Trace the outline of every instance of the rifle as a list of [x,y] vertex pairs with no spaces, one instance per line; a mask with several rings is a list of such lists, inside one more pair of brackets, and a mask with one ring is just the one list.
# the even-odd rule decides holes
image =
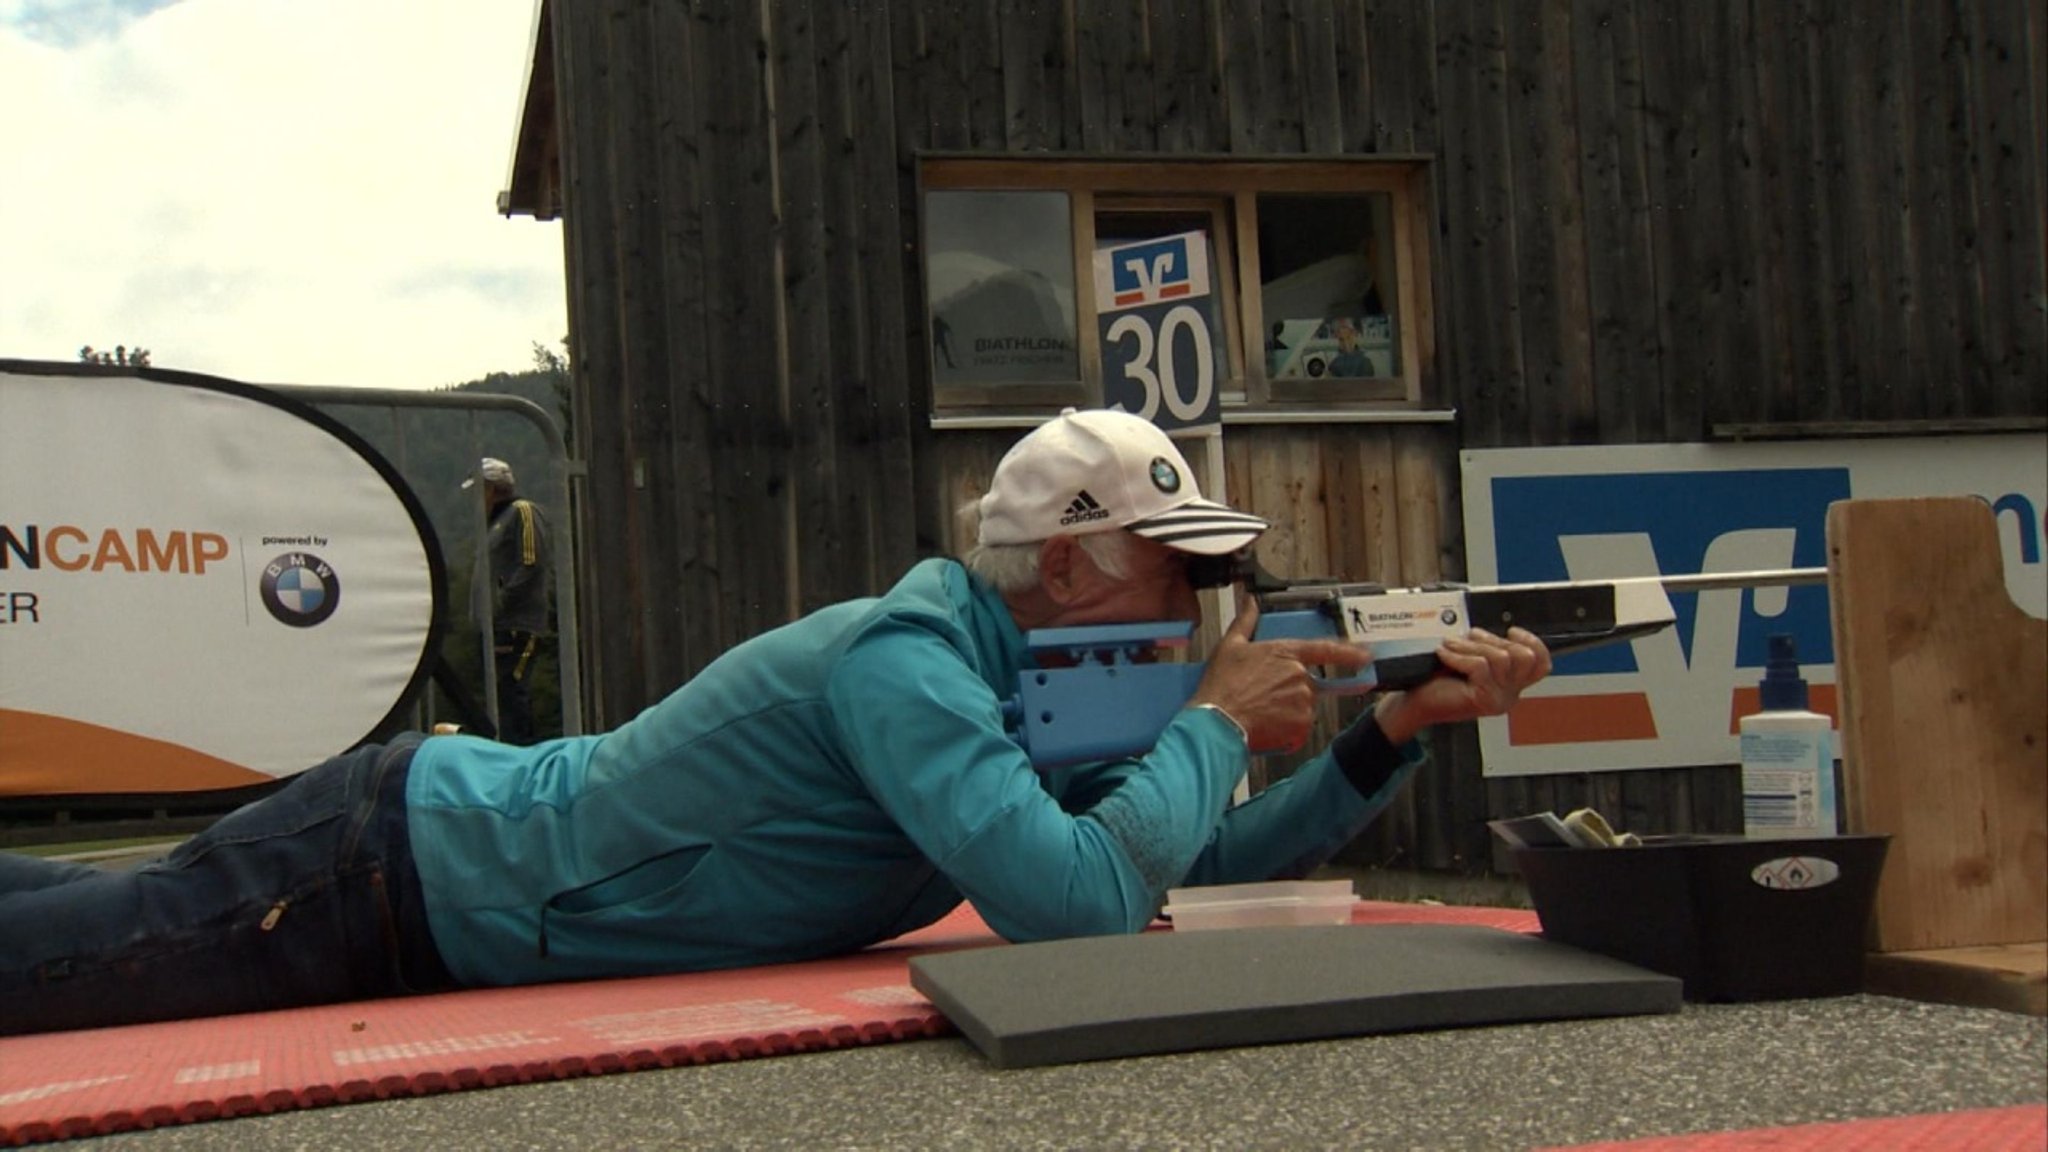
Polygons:
[[[1234,557],[1228,570],[1193,575],[1198,588],[1244,580],[1261,607],[1254,640],[1324,638],[1371,644],[1374,662],[1353,675],[1317,677],[1319,692],[1343,696],[1413,687],[1441,671],[1435,652],[1443,640],[1481,626],[1502,635],[1513,625],[1541,637],[1555,655],[1652,634],[1674,623],[1675,615],[1661,578],[1478,586],[1446,582],[1405,588],[1333,581],[1288,582],[1277,579],[1246,557]],[[1043,663],[1057,664],[1023,672],[1018,695],[1004,705],[1005,726],[1039,769],[1143,754],[1193,694],[1206,668],[1202,663],[1160,661],[1162,654],[1189,645],[1194,624],[1176,621],[1033,630],[1026,638],[1027,647]],[[1280,749],[1252,749],[1259,755]]]

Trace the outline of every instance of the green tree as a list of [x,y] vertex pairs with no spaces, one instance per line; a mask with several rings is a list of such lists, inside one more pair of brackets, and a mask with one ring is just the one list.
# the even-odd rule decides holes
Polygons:
[[533,343],[534,370],[548,380],[555,396],[557,416],[567,442],[574,443],[574,422],[571,368],[568,356],[568,339],[565,335],[561,341],[562,352],[558,353],[538,342]]
[[118,345],[110,352],[97,350],[90,344],[81,347],[79,351],[79,362],[110,366],[141,367],[151,367],[150,350],[138,346],[131,349],[125,345]]

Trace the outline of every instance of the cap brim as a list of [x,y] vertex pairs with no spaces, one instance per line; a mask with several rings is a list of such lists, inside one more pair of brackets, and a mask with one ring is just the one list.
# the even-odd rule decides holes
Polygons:
[[1125,527],[1128,531],[1184,552],[1212,556],[1228,554],[1248,545],[1270,527],[1267,521],[1208,500],[1196,500]]

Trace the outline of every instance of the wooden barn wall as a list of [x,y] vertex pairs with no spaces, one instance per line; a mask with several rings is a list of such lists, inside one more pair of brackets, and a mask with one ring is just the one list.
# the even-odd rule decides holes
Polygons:
[[[1425,404],[1457,409],[1456,425],[1230,426],[1225,440],[1232,497],[1284,524],[1268,566],[1393,581],[1464,575],[1456,454],[1460,448],[1706,440],[1719,429],[2038,418],[2047,413],[2048,288],[2043,273],[2043,14],[2032,0],[1924,4],[1676,3],[1648,0],[1132,0],[1115,3],[592,0],[552,5],[581,453],[590,467],[586,562],[599,715],[615,722],[738,640],[819,603],[880,588],[914,558],[950,544],[950,511],[1015,433],[931,432],[919,299],[915,170],[920,153],[1275,156],[1430,155],[1435,361],[1426,366]],[[1732,767],[1483,781],[1469,731],[1442,737],[1436,766],[1354,851],[1369,861],[1461,870],[1488,866],[1487,815],[1591,803],[1629,829],[1726,831],[1740,826]]]
[[739,641],[825,603],[873,591],[916,554],[912,438],[927,414],[904,341],[899,220],[903,192],[895,150],[872,129],[891,121],[886,22],[874,5],[582,2],[550,5],[563,170],[578,451],[586,465],[583,558],[594,714],[600,724],[623,721]]

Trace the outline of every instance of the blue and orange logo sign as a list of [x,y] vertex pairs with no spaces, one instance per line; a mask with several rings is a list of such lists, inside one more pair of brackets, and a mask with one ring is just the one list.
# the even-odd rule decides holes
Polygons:
[[1152,242],[1117,247],[1111,267],[1112,299],[1116,308],[1131,307],[1190,296],[1196,291],[1187,235],[1177,235]]
[[[1851,497],[1849,469],[1834,467],[1501,477],[1490,482],[1499,581],[1509,583],[1585,579],[1570,563],[1571,551],[1597,549],[1653,560],[1656,575],[1826,567],[1825,522],[1829,503]],[[1679,649],[1688,671],[1716,662],[1735,684],[1725,701],[1730,732],[1739,716],[1758,710],[1754,684],[1765,663],[1770,633],[1790,633],[1806,666],[1832,664],[1832,635],[1825,587],[1743,589],[1735,617],[1703,618],[1701,592],[1672,593]],[[1591,689],[1642,669],[1635,645],[1616,644],[1560,656],[1553,671],[1563,693],[1525,698],[1509,716],[1509,743],[1518,746],[1659,738],[1663,735],[1650,691]],[[1815,683],[1811,693],[1813,710],[1834,713],[1834,686]],[[1574,677],[1586,682],[1588,690],[1572,690]]]

